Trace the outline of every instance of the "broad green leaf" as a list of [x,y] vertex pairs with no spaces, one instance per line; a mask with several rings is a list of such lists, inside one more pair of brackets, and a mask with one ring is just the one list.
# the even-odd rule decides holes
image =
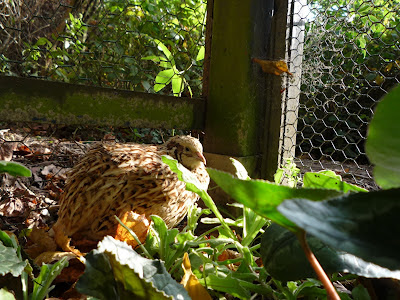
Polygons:
[[[306,258],[297,237],[291,232],[275,224],[271,224],[266,230],[262,237],[260,252],[264,266],[268,273],[274,278],[282,281],[297,280],[313,277],[317,278],[309,262]],[[369,278],[400,278],[400,270],[396,271],[392,271],[372,263],[363,260],[351,254],[342,251],[336,250],[332,247],[326,245],[315,237],[307,234],[307,241],[311,249],[326,272],[330,273],[341,272],[346,272]]]
[[68,258],[64,257],[57,262],[53,264],[45,264],[41,266],[40,274],[34,281],[34,287],[31,296],[32,299],[44,299],[49,292],[55,287],[50,285],[57,276],[61,273],[64,268],[68,266]]
[[168,69],[166,70],[160,71],[157,75],[155,80],[154,91],[157,92],[163,89],[164,87],[170,83],[175,73],[173,69]]
[[85,272],[78,281],[76,287],[79,292],[96,297],[100,299],[190,299],[185,289],[168,274],[162,262],[158,260],[151,260],[144,258],[138,254],[129,246],[125,243],[107,236],[100,242],[97,250],[92,251],[86,255],[86,267]]
[[280,213],[277,211],[277,207],[284,199],[305,198],[318,201],[334,197],[340,194],[338,191],[330,190],[324,190],[304,188],[300,189],[292,188],[275,184],[264,180],[242,180],[235,178],[230,174],[213,169],[207,168],[207,170],[211,177],[216,183],[219,186],[234,199],[239,202],[250,208],[260,215],[270,219],[275,222],[284,227],[295,231],[297,230],[297,226]]
[[398,224],[400,212],[400,189],[391,189],[365,193],[351,193],[326,201],[315,202],[304,199],[285,200],[278,208],[281,213],[300,227],[320,240],[327,245],[354,255],[364,260],[392,270],[400,270],[400,259],[399,255],[400,245],[400,228]]
[[174,74],[172,80],[172,89],[175,97],[176,96],[180,96],[184,88],[182,76],[177,74]]
[[31,171],[27,168],[19,163],[7,161],[0,161],[0,173],[4,173],[5,172],[13,176],[21,176],[28,177],[32,176]]
[[313,188],[326,189],[337,190],[346,193],[350,191],[359,191],[367,192],[367,190],[352,184],[347,183],[341,180],[341,176],[337,175],[332,171],[324,171],[315,173],[308,172],[304,174],[303,181],[303,187]]
[[0,289],[0,299],[5,300],[15,300],[15,299],[14,295],[10,292],[8,292],[5,288],[1,288],[3,289]]
[[205,56],[205,47],[203,46],[201,46],[197,55],[196,60],[197,61],[203,60]]
[[366,145],[366,152],[370,161],[375,165],[374,170],[374,179],[378,185],[385,189],[400,187],[400,124],[398,114],[400,110],[400,86],[398,86],[385,96],[381,102],[377,105],[374,116],[370,124]]
[[17,250],[13,247],[9,247],[5,246],[1,241],[0,244],[0,275],[4,276],[5,275],[9,273],[10,273],[15,277],[20,276],[24,270],[27,265],[27,261],[23,261],[19,258],[17,254]]

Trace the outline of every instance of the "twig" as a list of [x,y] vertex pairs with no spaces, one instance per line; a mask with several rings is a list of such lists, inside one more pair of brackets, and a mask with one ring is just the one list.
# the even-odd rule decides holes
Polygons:
[[302,230],[301,232],[297,233],[297,236],[299,240],[301,246],[307,258],[322,284],[327,292],[328,298],[332,300],[340,300],[340,298],[332,283],[328,277],[315,256],[311,250],[306,240],[306,235],[305,231]]

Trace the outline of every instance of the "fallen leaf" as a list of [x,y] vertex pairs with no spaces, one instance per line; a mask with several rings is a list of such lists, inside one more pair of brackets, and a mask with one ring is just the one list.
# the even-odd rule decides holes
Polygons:
[[36,258],[43,254],[44,253],[54,252],[55,251],[57,247],[55,242],[53,238],[49,236],[48,232],[43,229],[41,229],[34,227],[28,236],[28,245],[25,251],[31,258]]
[[192,300],[210,300],[212,299],[208,292],[207,292],[206,288],[204,288],[193,273],[191,269],[191,266],[189,258],[187,253],[184,253],[184,255],[182,263],[182,267],[184,271],[184,275],[181,281],[181,283],[184,287],[188,293]]
[[[131,211],[127,211],[120,219],[125,225],[135,233],[141,243],[145,242],[151,222],[148,220],[144,214],[140,215]],[[131,234],[119,223],[114,238],[121,241],[125,241],[129,245],[135,248],[138,244]]]
[[7,161],[11,161],[12,159],[13,153],[17,148],[17,142],[1,142],[0,145],[0,160]]
[[264,73],[267,73],[277,75],[281,75],[282,73],[286,73],[292,76],[294,75],[288,70],[288,67],[285,61],[277,61],[261,60],[253,57],[252,61],[258,63],[261,67]]

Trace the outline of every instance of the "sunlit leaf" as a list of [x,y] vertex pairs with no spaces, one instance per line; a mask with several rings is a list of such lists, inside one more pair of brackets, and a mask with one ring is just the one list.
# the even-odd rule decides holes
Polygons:
[[385,189],[397,187],[400,187],[400,124],[398,114],[400,110],[400,86],[398,86],[383,98],[384,99],[377,105],[374,116],[370,124],[368,134],[366,145],[366,152],[369,159],[375,166],[374,169],[374,179],[378,185]]
[[242,180],[235,178],[230,174],[213,169],[207,168],[207,170],[211,177],[216,183],[220,187],[234,199],[239,202],[252,209],[257,213],[272,220],[280,225],[292,230],[297,230],[297,226],[280,213],[277,209],[277,207],[284,199],[303,198],[307,198],[316,201],[318,201],[334,197],[340,194],[340,192],[332,190],[325,190],[304,188],[300,189],[292,188],[275,184],[264,180]]

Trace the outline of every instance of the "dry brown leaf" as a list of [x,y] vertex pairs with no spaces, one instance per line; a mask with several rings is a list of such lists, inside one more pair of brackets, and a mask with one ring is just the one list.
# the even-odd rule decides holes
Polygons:
[[210,300],[212,299],[208,292],[207,292],[206,288],[204,288],[193,273],[191,269],[191,266],[189,258],[187,253],[184,253],[184,255],[182,263],[182,267],[184,271],[184,275],[181,281],[181,283],[184,287],[188,293],[192,300]]
[[56,226],[57,224],[50,229],[49,234],[54,237],[54,240],[58,246],[62,248],[64,251],[71,252],[80,257],[84,256],[83,255],[79,250],[70,245],[71,240],[72,239],[67,236],[64,233],[63,229],[58,226]]
[[261,67],[264,73],[267,73],[277,75],[281,75],[282,73],[286,73],[292,76],[294,75],[288,70],[288,67],[285,61],[275,61],[263,60],[255,58],[254,57],[252,61],[258,63]]
[[[132,211],[128,211],[122,216],[121,221],[130,229],[136,234],[140,242],[143,243],[145,242],[151,222],[148,220],[144,214],[140,215]],[[134,248],[138,246],[138,244],[131,234],[122,226],[119,223],[114,238],[121,241],[125,241],[126,243]]]
[[39,256],[43,253],[53,252],[55,251],[57,247],[55,242],[53,238],[49,236],[49,233],[45,230],[34,227],[28,236],[29,243],[27,249],[26,247],[25,251],[31,258],[35,258]]
[[0,160],[7,161],[12,161],[13,151],[17,149],[18,142],[1,142],[0,145]]
[[43,264],[49,264],[54,263],[60,260],[66,256],[67,260],[75,259],[77,258],[75,254],[71,252],[51,251],[47,251],[49,252],[44,252],[42,253],[34,259],[34,263],[39,266]]

